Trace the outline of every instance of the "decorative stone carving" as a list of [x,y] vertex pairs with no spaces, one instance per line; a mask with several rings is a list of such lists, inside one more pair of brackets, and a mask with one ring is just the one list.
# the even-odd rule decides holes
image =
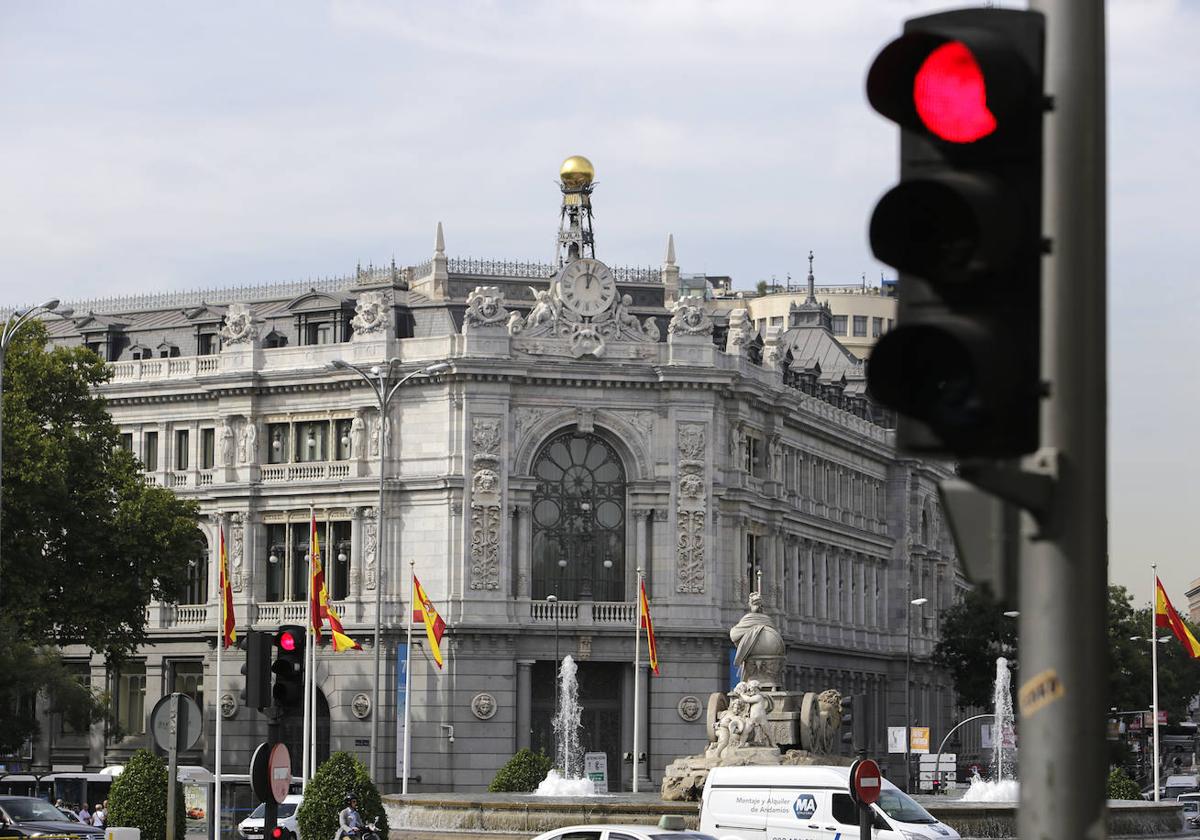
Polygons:
[[257,423],[253,418],[248,417],[243,421],[239,443],[238,461],[243,465],[256,463],[258,457],[257,448]]
[[657,321],[654,317],[647,317],[642,324],[642,331],[647,340],[651,342],[658,342],[661,338],[661,332],[658,326]]
[[[633,297],[627,294],[615,297],[606,309],[593,315],[584,316],[563,305],[559,283],[555,279],[546,290],[530,287],[535,301],[527,317],[509,316],[508,325],[509,336],[521,339],[513,345],[515,349],[532,354],[568,354],[576,358],[589,355],[599,358],[609,354],[613,342],[646,344],[659,341],[659,330],[651,317],[643,323],[632,313]],[[627,347],[618,351],[619,358],[637,358],[637,349]]]
[[363,526],[364,542],[362,554],[365,567],[365,585],[368,590],[374,590],[377,583],[378,514],[377,508],[366,508],[363,515]]
[[672,319],[668,326],[668,334],[673,335],[713,335],[714,324],[705,309],[703,297],[698,295],[688,295],[680,298],[672,307]]
[[351,322],[355,337],[366,336],[376,337],[380,334],[385,334],[390,315],[390,304],[386,294],[379,291],[368,291],[360,294],[356,302],[356,313]]
[[228,307],[220,333],[225,347],[254,342],[258,337],[258,331],[251,308],[247,304],[241,303],[233,303]]
[[748,310],[743,308],[732,310],[729,315],[726,342],[726,352],[732,354],[744,354],[754,335],[752,323],[748,315]]
[[707,499],[706,426],[701,423],[680,423],[677,434],[678,468],[676,563],[676,588],[678,592],[698,594],[705,592],[705,535],[708,504]]
[[486,692],[482,692],[473,697],[471,703],[471,712],[480,720],[489,720],[497,713],[497,703],[493,695]]
[[780,684],[785,657],[785,645],[773,619],[763,612],[761,593],[756,591],[749,594],[749,610],[730,631],[730,639],[736,645],[735,661],[741,678],[746,681],[755,680],[774,688]]
[[501,477],[499,473],[502,420],[498,418],[476,417],[472,423],[472,464],[473,472],[471,484],[470,587],[475,590],[495,590],[499,588],[499,555],[501,528]]
[[350,440],[350,451],[351,459],[356,460],[361,460],[365,454],[364,450],[365,444],[365,422],[361,413],[358,413],[352,420],[349,434]]
[[361,692],[355,695],[351,702],[351,712],[357,719],[362,720],[367,718],[370,714],[372,705],[370,697],[366,694]]
[[503,295],[500,288],[495,286],[478,286],[467,296],[467,308],[464,314],[463,331],[467,332],[474,329],[494,327],[503,328],[510,314],[503,304]]
[[580,636],[578,640],[577,659],[581,661],[589,661],[592,656],[592,636]]
[[240,513],[234,513],[230,515],[231,558],[230,584],[234,592],[241,592],[244,587],[244,525],[245,517]]
[[221,426],[218,435],[217,450],[216,454],[218,465],[226,467],[232,466],[234,462],[236,443],[236,436],[232,425],[228,417],[224,417],[221,422]]
[[230,693],[226,692],[221,695],[220,702],[220,706],[222,717],[227,720],[236,717],[238,705],[234,696]]
[[703,708],[700,699],[693,695],[687,695],[680,699],[677,705],[677,712],[680,718],[687,722],[695,722],[700,718],[703,712]]
[[781,436],[777,435],[773,435],[768,442],[768,448],[770,467],[770,477],[777,481],[784,481],[784,448]]

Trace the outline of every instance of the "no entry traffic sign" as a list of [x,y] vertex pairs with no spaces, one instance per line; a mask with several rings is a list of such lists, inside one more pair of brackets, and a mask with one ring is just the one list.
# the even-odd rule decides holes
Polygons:
[[882,780],[881,773],[878,765],[873,759],[861,759],[854,762],[850,772],[850,785],[853,798],[861,805],[869,805],[878,801],[880,795]]

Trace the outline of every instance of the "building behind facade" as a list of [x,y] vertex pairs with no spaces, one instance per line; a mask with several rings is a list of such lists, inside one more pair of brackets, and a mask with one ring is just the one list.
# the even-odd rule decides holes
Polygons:
[[[126,446],[144,463],[145,480],[198,501],[215,563],[219,528],[225,531],[238,628],[268,629],[304,621],[309,520],[317,521],[332,600],[362,651],[317,654],[318,756],[344,749],[368,760],[372,716],[377,714],[382,783],[396,789],[398,661],[406,633],[410,568],[447,621],[446,665],[437,670],[417,634],[410,696],[413,711],[412,790],[479,790],[521,746],[551,748],[556,655],[578,660],[587,747],[607,754],[614,787],[632,782],[633,704],[641,709],[642,776],[657,780],[667,762],[704,747],[707,695],[731,687],[729,629],[757,587],[789,644],[788,688],[867,695],[871,753],[886,756],[886,727],[904,725],[906,654],[913,652],[912,722],[940,738],[952,724],[949,679],[929,667],[939,614],[965,587],[935,492],[948,467],[897,454],[889,416],[866,397],[862,362],[833,334],[833,310],[810,297],[789,303],[789,319],[755,328],[755,316],[769,297],[738,308],[684,293],[672,243],[659,270],[608,268],[595,259],[590,224],[591,183],[564,172],[559,257],[549,264],[447,258],[440,224],[431,258],[415,265],[365,269],[335,280],[73,303],[75,318],[48,322],[54,343],[89,346],[110,363],[114,377],[102,390]],[[98,655],[70,648],[67,659],[97,687],[111,690],[124,739],[111,739],[103,727],[75,733],[51,715],[28,761],[33,769],[106,767],[148,744],[145,718],[159,697],[176,690],[193,695],[206,710],[206,735],[188,761],[212,766],[214,715],[224,714],[224,767],[238,772],[266,732],[264,718],[241,703],[241,653],[230,651],[216,684],[217,581],[213,564],[199,567],[180,603],[150,605],[150,642],[116,672]],[[402,372],[445,361],[447,372],[409,380],[382,419],[372,392],[355,372],[330,368],[335,359],[368,367],[394,360]],[[633,682],[637,569],[644,569],[656,627],[661,674]],[[371,635],[377,619],[382,627],[383,680],[375,692]],[[299,720],[288,719],[284,731],[298,756]],[[381,461],[386,498],[378,505]]]

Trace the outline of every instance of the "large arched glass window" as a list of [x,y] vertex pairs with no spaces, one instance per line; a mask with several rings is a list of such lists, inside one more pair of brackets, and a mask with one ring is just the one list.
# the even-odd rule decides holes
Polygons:
[[533,501],[533,598],[542,599],[551,593],[564,600],[621,601],[625,599],[626,487],[625,472],[619,456],[609,444],[595,435],[569,431],[556,434],[539,451],[532,470],[537,481]]

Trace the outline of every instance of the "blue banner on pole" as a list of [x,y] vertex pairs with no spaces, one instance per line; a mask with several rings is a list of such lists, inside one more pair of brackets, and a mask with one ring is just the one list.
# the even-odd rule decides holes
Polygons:
[[404,728],[405,708],[407,697],[405,689],[408,653],[408,646],[404,642],[396,645],[397,652],[395,698],[396,726],[396,779],[403,779],[405,770],[404,763]]

